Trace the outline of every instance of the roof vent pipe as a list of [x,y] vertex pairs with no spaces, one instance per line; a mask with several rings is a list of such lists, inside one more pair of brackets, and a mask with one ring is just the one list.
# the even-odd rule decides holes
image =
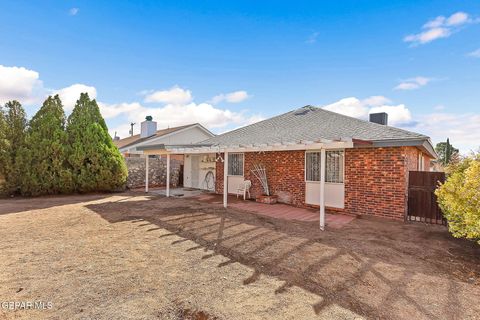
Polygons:
[[381,113],[371,113],[369,116],[369,121],[375,123],[383,125],[388,125],[388,114],[384,112],[379,112]]

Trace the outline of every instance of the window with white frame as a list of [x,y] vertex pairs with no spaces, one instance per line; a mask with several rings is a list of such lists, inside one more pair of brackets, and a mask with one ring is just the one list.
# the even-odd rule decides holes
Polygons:
[[[332,183],[343,183],[344,179],[344,151],[340,150],[336,151],[326,151],[325,172],[325,181]],[[306,181],[320,181],[320,166],[321,152],[307,152],[306,155],[305,167],[306,171],[305,176]]]
[[326,172],[325,181],[333,183],[343,183],[344,173],[344,151],[326,151]]
[[305,163],[306,171],[305,175],[306,181],[320,181],[320,163],[321,153],[319,152],[307,152],[306,155],[306,159]]
[[244,154],[242,153],[229,153],[228,156],[228,175],[233,176],[243,176],[244,162]]
[[418,155],[418,167],[417,165],[418,171],[424,171],[424,161],[423,154],[420,152]]

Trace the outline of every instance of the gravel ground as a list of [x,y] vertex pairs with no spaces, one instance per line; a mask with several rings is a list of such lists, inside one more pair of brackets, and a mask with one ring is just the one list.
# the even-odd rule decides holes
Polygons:
[[[410,224],[379,219],[357,219],[340,230],[319,231],[316,223],[284,221],[220,207],[190,199],[167,198],[136,193],[109,195],[67,196],[0,200],[0,319],[318,319],[439,319],[480,319],[480,248],[473,243],[451,238],[444,227],[420,224]],[[5,302],[31,302],[44,302],[46,309],[8,310]]]

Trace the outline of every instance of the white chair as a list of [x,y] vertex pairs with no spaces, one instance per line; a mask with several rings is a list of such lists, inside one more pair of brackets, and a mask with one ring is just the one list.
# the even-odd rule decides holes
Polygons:
[[250,180],[245,180],[238,186],[236,195],[237,197],[237,199],[240,194],[244,194],[243,195],[244,200],[246,200],[246,195],[248,192],[248,198],[250,198],[250,189],[252,184]]

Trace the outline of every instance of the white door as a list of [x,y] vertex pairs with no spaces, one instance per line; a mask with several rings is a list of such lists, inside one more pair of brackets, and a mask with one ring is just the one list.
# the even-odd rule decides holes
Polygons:
[[200,156],[198,155],[192,155],[191,158],[191,187],[194,188],[199,188],[199,176],[200,160]]

